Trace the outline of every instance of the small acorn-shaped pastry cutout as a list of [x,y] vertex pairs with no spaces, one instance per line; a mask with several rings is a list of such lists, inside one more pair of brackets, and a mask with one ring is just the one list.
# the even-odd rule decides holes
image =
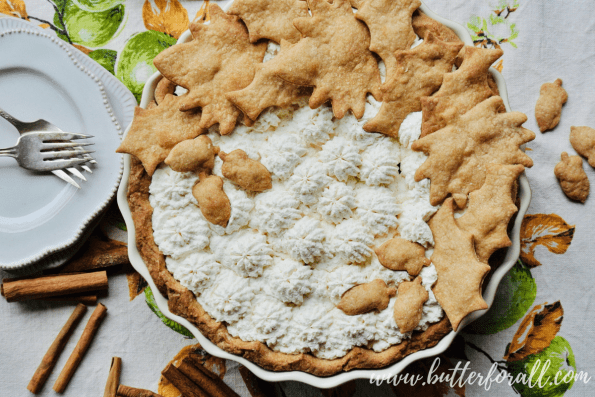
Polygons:
[[256,192],[260,192],[272,188],[272,180],[271,175],[267,168],[258,161],[250,159],[244,151],[240,149],[236,149],[228,154],[224,152],[219,152],[219,157],[223,160],[222,171],[223,176],[235,183],[245,190]]
[[558,125],[561,116],[563,104],[567,102],[568,98],[568,94],[562,86],[562,79],[558,79],[552,83],[544,83],[541,87],[540,92],[540,96],[537,101],[535,109],[535,114],[536,120],[541,132],[553,129]]
[[393,287],[388,287],[384,281],[380,279],[376,279],[371,282],[353,287],[344,293],[337,307],[348,315],[353,315],[364,314],[376,310],[380,311],[386,309],[388,306],[390,298],[396,294],[396,289]]
[[424,266],[428,266],[431,262],[425,255],[425,248],[419,244],[397,237],[387,241],[375,249],[378,259],[383,266],[391,270],[400,271],[406,270],[411,276],[417,276]]
[[583,168],[582,162],[582,158],[578,156],[570,156],[564,151],[561,156],[561,161],[555,167],[554,171],[555,175],[559,181],[562,189],[566,196],[573,200],[584,203],[589,195],[590,187],[589,179]]
[[207,175],[206,172],[201,172],[199,176],[199,182],[192,188],[192,193],[198,202],[200,210],[205,218],[210,222],[219,226],[226,227],[231,214],[231,206],[229,198],[223,189],[223,179],[218,176],[212,175]]
[[210,173],[214,166],[215,155],[219,152],[219,148],[212,145],[212,141],[208,136],[202,135],[195,139],[185,140],[174,146],[164,162],[171,167],[173,171],[182,172],[205,171]]
[[413,331],[417,326],[422,318],[423,310],[423,305],[429,298],[429,294],[425,288],[421,285],[422,281],[421,277],[417,277],[414,281],[401,283],[398,288],[397,298],[394,307],[394,317],[395,321],[398,326],[401,333],[405,333]]

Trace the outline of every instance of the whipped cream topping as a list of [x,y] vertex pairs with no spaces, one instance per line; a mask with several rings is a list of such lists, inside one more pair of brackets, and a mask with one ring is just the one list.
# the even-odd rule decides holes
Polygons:
[[[247,192],[225,179],[223,188],[231,201],[231,217],[226,228],[211,224],[205,220],[191,191],[198,178],[194,173],[176,173],[163,164],[154,173],[150,189],[155,242],[166,257],[167,268],[180,283],[194,293],[198,301],[215,320],[225,322],[231,335],[247,341],[260,341],[276,351],[287,353],[311,353],[317,357],[329,359],[340,357],[356,346],[364,346],[379,352],[410,337],[409,333],[401,333],[393,318],[394,296],[384,311],[348,316],[336,307],[343,294],[352,287],[379,279],[394,287],[412,279],[406,272],[386,269],[379,262],[372,248],[397,235],[426,246],[428,256],[433,246],[433,236],[426,222],[438,208],[429,205],[429,181],[414,182],[414,173],[427,157],[409,148],[421,133],[421,112],[410,114],[402,124],[399,140],[362,130],[362,126],[377,113],[381,104],[369,96],[364,117],[358,121],[351,113],[340,120],[334,119],[329,105],[311,110],[303,99],[287,110],[268,109],[251,128],[240,124],[231,135],[221,136],[213,129],[208,133],[214,144],[228,153],[236,149],[243,149],[250,158],[261,161],[273,175],[273,188],[261,193]],[[416,330],[424,330],[444,316],[431,290],[437,276],[434,266],[430,265],[421,271],[422,285],[429,291],[430,299],[423,305],[423,317]],[[217,156],[213,173],[220,176],[222,162]],[[269,45],[269,60],[278,47]]]

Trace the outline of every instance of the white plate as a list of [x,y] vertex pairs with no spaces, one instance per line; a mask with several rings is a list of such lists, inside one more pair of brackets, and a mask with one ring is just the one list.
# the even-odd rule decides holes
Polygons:
[[[81,64],[98,77],[103,84],[108,96],[109,101],[120,125],[125,128],[129,125],[133,118],[135,108],[137,104],[135,97],[120,81],[103,67],[88,56],[82,52],[73,47],[71,50]],[[70,246],[62,250],[47,255],[39,260],[25,266],[10,269],[11,273],[16,274],[20,276],[37,272],[44,269],[48,269],[58,267],[70,259],[81,247],[87,239],[96,225],[100,222],[101,217],[100,215],[90,223],[82,235]],[[6,16],[0,18],[0,33],[10,30],[17,29],[25,29],[38,30],[43,33],[45,30],[32,23],[16,18]]]
[[[218,357],[235,361],[245,366],[259,378],[269,381],[300,381],[319,388],[331,388],[355,379],[369,379],[373,376],[390,376],[401,373],[408,365],[417,360],[438,355],[448,348],[458,333],[467,325],[482,316],[487,310],[473,312],[462,321],[457,331],[451,331],[436,346],[410,354],[400,361],[381,369],[372,369],[354,370],[327,377],[320,377],[299,371],[284,371],[280,372],[268,371],[241,357],[227,352],[212,343],[208,338],[204,337],[196,326],[186,319],[171,313],[168,308],[168,302],[159,292],[149,272],[136,247],[135,230],[126,196],[130,169],[130,156],[126,155],[124,173],[118,193],[118,204],[123,215],[128,229],[128,248],[131,264],[147,281],[154,293],[156,303],[166,317],[183,325],[193,334],[204,349],[210,354]],[[520,229],[523,217],[527,210],[531,199],[531,192],[527,178],[523,172],[520,178],[519,196],[520,206],[510,236],[513,243],[507,250],[504,262],[494,272],[488,284],[484,286],[483,300],[491,307],[499,284],[503,277],[515,265],[520,253]],[[423,4],[420,8],[425,14],[450,28],[468,45],[473,45],[470,35],[461,25],[438,16]],[[161,76],[157,71],[149,80],[143,91],[141,107],[147,106],[154,96],[154,90]],[[495,79],[507,111],[510,111],[505,82],[500,73],[492,67],[491,72]],[[186,42],[192,39],[188,30],[179,38],[178,43]]]
[[[0,33],[0,98],[0,106],[17,118],[26,121],[45,119],[65,130],[93,135],[96,164],[93,168],[93,174],[86,173],[87,182],[81,182],[80,190],[50,174],[37,174],[20,168],[12,158],[0,158],[0,268],[7,270],[18,269],[31,264],[51,254],[72,246],[82,235],[88,225],[106,206],[114,194],[120,179],[122,170],[122,157],[114,152],[120,141],[121,128],[109,103],[103,84],[97,76],[79,62],[72,47],[61,40],[35,28],[16,28]],[[0,147],[12,146],[18,137],[18,133],[13,126],[0,118]]]

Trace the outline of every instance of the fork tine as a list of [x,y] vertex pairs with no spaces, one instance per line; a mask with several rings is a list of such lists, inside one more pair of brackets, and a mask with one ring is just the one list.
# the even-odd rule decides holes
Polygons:
[[66,169],[75,176],[84,181],[86,181],[86,179],[82,173],[76,168],[72,167]]
[[52,143],[44,143],[40,146],[42,151],[47,150],[45,151],[53,149],[56,150],[71,148],[89,146],[94,145],[94,143],[84,143],[66,142],[62,143],[58,142],[54,142]]
[[39,134],[41,134],[44,142],[51,140],[62,140],[66,141],[78,139],[88,139],[94,137],[91,135],[87,135],[78,133],[62,132],[43,132]]
[[81,169],[82,168],[86,171],[90,173],[94,173],[93,172],[87,165],[81,165]]
[[70,177],[63,171],[61,170],[55,170],[51,172],[61,179],[74,186],[79,189],[80,189],[80,186]]
[[44,161],[42,168],[46,168],[46,170],[50,170],[63,169],[76,166],[87,162],[87,159],[77,158],[72,158],[68,159],[63,159]]
[[[73,156],[87,154],[94,153],[94,151],[84,150],[66,150],[64,151],[60,151],[42,152],[40,153],[42,158],[47,161],[53,159],[65,159]],[[85,161],[89,161],[86,158]]]

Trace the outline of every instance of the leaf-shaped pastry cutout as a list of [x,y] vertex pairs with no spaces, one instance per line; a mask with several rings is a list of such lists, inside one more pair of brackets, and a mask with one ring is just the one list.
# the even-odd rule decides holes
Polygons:
[[211,20],[208,25],[203,22],[192,22],[189,27],[193,37],[192,41],[173,46],[162,52],[154,59],[155,66],[167,79],[189,90],[180,104],[180,109],[184,111],[201,107],[203,116],[200,121],[200,127],[206,128],[219,123],[222,136],[231,133],[241,112],[224,95],[229,92],[247,87],[253,79],[257,64],[261,63],[266,49],[266,42],[254,45],[249,42],[247,29],[236,17],[225,14],[217,5],[211,4],[209,8]]
[[394,271],[407,271],[410,275],[415,276],[419,274],[423,267],[428,266],[431,262],[425,255],[425,248],[419,244],[397,237],[387,241],[375,249],[378,259],[383,266]]
[[488,307],[482,296],[482,285],[484,277],[490,271],[490,266],[479,261],[475,253],[472,233],[461,230],[456,224],[454,217],[454,207],[453,198],[448,198],[440,209],[432,218],[429,223],[435,240],[435,247],[431,259],[436,269],[438,276],[437,281],[433,288],[436,298],[448,317],[455,331],[460,323],[468,314]]
[[541,266],[541,263],[534,257],[535,249],[538,245],[542,245],[554,254],[562,254],[566,252],[570,245],[574,235],[575,227],[566,223],[561,217],[556,214],[531,214],[524,217],[521,228],[521,250],[520,257],[524,264],[531,268]]
[[536,354],[548,347],[560,329],[563,318],[564,311],[560,301],[550,304],[537,305],[533,309],[522,321],[509,346],[504,359],[510,362],[521,360],[532,354]]
[[357,11],[356,18],[365,22],[371,33],[370,50],[376,53],[384,60],[387,70],[392,71],[395,65],[395,59],[394,55],[396,51],[409,49],[414,42],[416,37],[412,27],[412,13],[421,6],[421,1],[417,0],[366,0]]
[[178,97],[167,95],[160,105],[145,109],[136,106],[132,125],[117,151],[119,153],[127,153],[135,156],[140,159],[149,176],[151,176],[159,164],[164,161],[174,146],[185,140],[192,139],[205,132],[200,126],[201,115],[198,111],[183,112],[179,111],[179,105],[185,96]]
[[235,0],[226,13],[239,16],[243,20],[247,27],[249,32],[250,41],[254,43],[263,38],[269,39],[279,43],[283,40],[295,43],[300,40],[301,36],[299,31],[295,27],[292,22],[296,18],[308,16],[308,7],[306,2],[301,0]]
[[484,101],[462,116],[453,124],[416,141],[412,145],[413,150],[424,152],[429,157],[418,169],[415,174],[416,182],[428,177],[431,181],[430,192],[430,201],[432,205],[439,205],[448,194],[457,194],[465,196],[472,191],[479,189],[484,184],[486,173],[486,166],[491,163],[502,164],[521,164],[530,168],[533,164],[531,158],[521,151],[520,146],[534,139],[536,134],[520,126],[526,121],[527,117],[519,112],[499,113],[498,109],[504,104],[500,97],[493,97]]
[[273,71],[278,63],[283,59],[283,53],[293,46],[289,42],[282,40],[279,54],[274,58],[262,64],[257,66],[255,75],[253,81],[244,89],[232,92],[226,94],[227,98],[231,101],[247,115],[250,119],[255,120],[263,110],[269,107],[275,106],[285,108],[295,103],[299,98],[311,95],[312,91],[311,87],[305,87],[292,84],[274,75]]
[[396,294],[395,288],[391,287],[389,289],[384,281],[380,279],[376,279],[371,282],[353,287],[344,293],[339,303],[336,307],[348,315],[357,315],[367,313],[374,310],[381,311],[387,308],[390,298]]
[[589,195],[590,185],[589,180],[582,166],[582,160],[580,156],[569,156],[567,152],[563,152],[561,156],[561,161],[555,166],[554,173],[559,181],[563,191],[570,199],[584,203]]
[[294,46],[288,49],[279,60],[273,71],[274,74],[292,84],[315,87],[309,103],[311,108],[316,108],[331,99],[334,116],[341,119],[349,109],[358,119],[364,115],[367,93],[371,93],[376,99],[380,99],[380,74],[376,59],[369,49],[370,35],[366,26],[355,18],[350,3],[346,0],[335,0],[332,4],[325,0],[307,0],[313,17],[294,19],[294,24],[304,37]]
[[158,104],[162,102],[168,94],[173,95],[175,91],[176,85],[172,82],[164,77],[158,82],[158,83],[155,89],[154,96],[154,101]]
[[425,37],[428,32],[432,33],[436,37],[441,41],[450,42],[462,42],[454,31],[442,24],[432,19],[418,9],[413,15],[412,24],[414,31],[419,37]]
[[541,132],[553,129],[557,126],[560,120],[563,104],[567,102],[568,98],[568,95],[566,91],[562,86],[562,79],[558,79],[552,83],[545,83],[541,86],[540,95],[536,103],[535,110],[535,117]]
[[213,175],[208,175],[203,172],[199,175],[200,181],[192,188],[192,193],[198,202],[200,210],[205,218],[210,222],[219,226],[226,227],[231,215],[231,206],[229,198],[223,189],[223,181],[220,177]]
[[428,135],[454,122],[461,116],[478,104],[493,95],[488,78],[490,66],[503,54],[502,50],[492,49],[484,49],[468,46],[464,50],[464,59],[459,69],[451,73],[444,75],[443,84],[437,92],[430,97],[426,97],[421,99],[423,116],[421,137]]
[[508,224],[512,216],[517,212],[517,208],[512,199],[512,192],[515,182],[524,170],[523,165],[509,165],[491,164],[486,167],[487,171],[485,183],[480,189],[469,194],[469,205],[465,213],[455,221],[460,228],[473,234],[476,253],[480,261],[487,263],[489,258],[498,249],[512,245],[507,233]]
[[147,30],[159,31],[174,37],[179,38],[182,33],[188,29],[189,20],[187,10],[176,0],[154,0],[155,9],[152,1],[146,0],[142,9],[142,16],[144,24]]
[[418,276],[415,280],[410,282],[406,281],[401,283],[398,288],[397,298],[394,305],[394,317],[395,321],[398,326],[401,333],[406,333],[411,332],[418,326],[423,314],[423,305],[429,298],[429,294],[426,289],[422,286],[422,278]]
[[377,115],[362,127],[369,132],[379,132],[397,139],[401,124],[409,113],[422,110],[420,99],[433,93],[441,86],[444,75],[452,70],[455,58],[462,47],[463,43],[446,43],[435,38],[432,34],[428,33],[423,43],[413,49],[397,52],[393,57],[394,61],[391,69],[387,69],[387,78],[381,89],[383,96],[383,102]]
[[214,166],[215,154],[219,151],[218,147],[214,147],[210,138],[206,135],[202,135],[195,139],[187,140],[181,142],[174,147],[164,162],[171,167],[174,171],[181,172],[206,171],[210,173]]
[[595,129],[585,126],[572,126],[570,136],[570,142],[572,146],[577,152],[579,154],[587,159],[591,167],[595,167]]
[[224,152],[219,152],[219,157],[223,160],[222,171],[223,176],[235,183],[245,190],[256,192],[260,192],[272,188],[272,180],[271,175],[267,168],[258,161],[250,159],[242,149],[237,149],[228,154]]

